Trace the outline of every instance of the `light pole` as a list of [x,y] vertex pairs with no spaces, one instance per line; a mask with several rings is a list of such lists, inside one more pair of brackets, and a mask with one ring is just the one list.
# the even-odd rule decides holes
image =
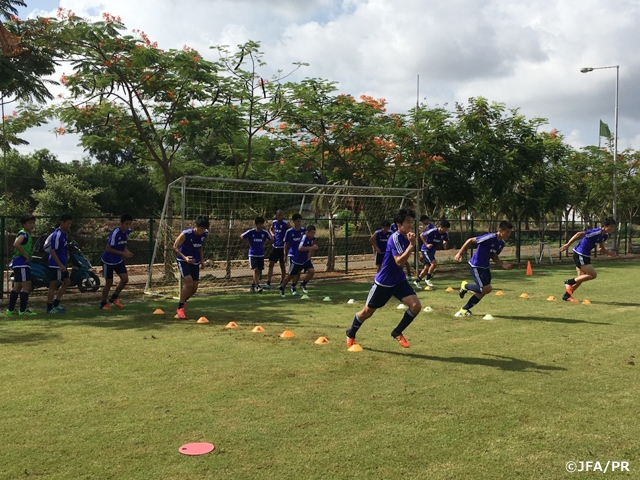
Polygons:
[[[614,137],[614,150],[613,163],[614,167],[613,176],[613,190],[612,211],[614,219],[618,224],[617,209],[617,200],[618,196],[617,187],[617,163],[618,141],[618,101],[619,79],[619,65],[612,65],[614,66],[594,67],[587,67],[579,69],[581,73],[588,73],[594,70],[616,68],[615,106]],[[614,237],[614,248],[617,252],[618,244],[618,230],[617,227]]]

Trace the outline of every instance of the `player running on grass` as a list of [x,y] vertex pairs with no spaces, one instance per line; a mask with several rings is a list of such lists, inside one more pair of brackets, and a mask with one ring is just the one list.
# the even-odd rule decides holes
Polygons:
[[417,276],[413,284],[420,288],[420,281],[426,277],[426,285],[430,287],[434,286],[431,280],[437,267],[436,253],[439,245],[443,245],[443,248],[446,249],[449,239],[448,231],[450,227],[450,221],[443,219],[439,222],[439,226],[430,228],[422,232],[420,236],[423,242],[421,253],[424,266],[422,270]]
[[408,307],[399,323],[391,333],[392,337],[396,339],[403,348],[410,348],[409,344],[403,335],[403,331],[408,327],[421,310],[421,304],[415,292],[409,284],[403,269],[411,257],[416,246],[416,238],[413,232],[415,216],[415,211],[407,209],[400,209],[393,220],[399,229],[388,240],[382,266],[375,279],[370,291],[364,308],[355,315],[352,325],[346,332],[347,349],[356,343],[356,335],[363,322],[372,316],[378,308],[382,307],[394,296]]
[[[279,288],[280,297],[285,298],[285,288],[289,281],[300,277],[301,272],[306,272],[305,278],[301,284],[302,289],[305,294],[309,293],[306,286],[313,277],[315,273],[314,267],[311,261],[313,254],[318,248],[316,241],[316,227],[313,225],[309,225],[306,230],[300,241],[295,254],[291,259],[291,264],[290,273],[284,279]],[[295,296],[292,289],[292,294]]]
[[8,308],[5,314],[10,315],[14,314],[16,305],[19,299],[20,305],[18,315],[31,316],[37,314],[27,308],[28,300],[31,288],[31,273],[30,262],[33,250],[33,238],[31,234],[35,227],[36,217],[32,215],[25,215],[20,218],[21,228],[13,244],[14,248],[14,252],[10,267],[13,269],[14,277],[14,286],[10,294]]
[[174,242],[173,249],[177,257],[178,266],[183,282],[183,286],[181,290],[177,311],[176,312],[179,319],[186,319],[185,307],[187,300],[196,293],[199,283],[199,275],[200,267],[203,256],[203,245],[208,235],[209,219],[205,216],[198,216],[195,222],[195,226],[181,232]]
[[[105,282],[102,293],[102,298],[100,304],[100,309],[105,310],[111,310],[109,303],[119,308],[123,308],[123,305],[118,298],[119,295],[128,282],[128,274],[124,259],[134,256],[127,248],[128,238],[131,232],[131,226],[133,222],[133,217],[128,214],[123,214],[120,219],[120,226],[113,229],[109,235],[105,249],[101,258],[103,265],[103,275]],[[114,292],[107,303],[108,294],[113,284],[114,272],[118,275],[119,281]]]
[[393,233],[390,229],[391,223],[385,220],[381,224],[381,228],[375,231],[371,236],[369,240],[375,251],[375,263],[377,272],[379,272],[383,261],[387,243]]
[[608,252],[604,245],[606,241],[615,229],[615,219],[608,217],[603,220],[601,227],[595,228],[590,230],[577,232],[569,241],[560,248],[560,252],[567,251],[572,243],[580,239],[578,246],[573,249],[573,257],[576,267],[577,276],[564,281],[566,291],[563,296],[563,300],[571,302],[579,302],[572,296],[576,289],[584,282],[596,279],[597,274],[594,268],[591,264],[591,251],[598,245],[598,251],[603,254],[616,255],[615,251]]
[[469,263],[471,274],[475,283],[471,284],[466,281],[462,281],[460,291],[460,299],[464,298],[465,294],[469,291],[475,293],[469,300],[454,316],[459,317],[472,315],[471,310],[474,306],[478,304],[483,297],[492,291],[490,265],[490,260],[492,260],[499,266],[505,269],[509,269],[513,266],[509,263],[503,262],[498,258],[505,245],[505,241],[509,238],[513,228],[511,223],[507,221],[501,221],[497,232],[488,233],[477,237],[471,237],[466,241],[455,256],[455,261],[461,261],[463,255],[467,248],[476,243],[477,247]]

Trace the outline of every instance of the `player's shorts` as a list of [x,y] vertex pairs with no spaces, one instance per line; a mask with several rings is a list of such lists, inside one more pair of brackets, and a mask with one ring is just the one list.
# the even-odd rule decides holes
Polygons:
[[288,265],[289,263],[288,271],[288,275],[291,275],[294,264],[292,260],[293,260],[293,256],[291,255],[289,255],[288,258]]
[[390,300],[392,296],[401,301],[404,298],[416,294],[412,287],[409,285],[408,281],[405,280],[391,287],[382,286],[374,283],[367,298],[366,305],[370,308],[378,309],[384,306]]
[[311,260],[307,260],[304,264],[300,264],[292,263],[292,267],[291,265],[289,276],[294,276],[304,271],[305,273],[309,270],[314,268],[312,263]]
[[275,263],[284,262],[285,258],[284,251],[284,247],[273,247],[270,253],[269,257],[269,261]]
[[491,284],[491,272],[489,268],[474,267],[470,265],[470,271],[473,278],[474,282],[482,288],[483,287]]
[[423,262],[423,263],[428,264],[432,264],[435,260],[435,253],[431,252],[427,250],[421,250],[421,254]]
[[63,272],[58,268],[49,267],[48,272],[49,277],[50,281],[57,281],[61,282],[68,278],[69,278],[69,271]]
[[581,268],[583,266],[592,264],[591,263],[591,257],[589,256],[582,255],[574,251],[573,256],[574,262],[577,268]]
[[382,253],[376,253],[375,256],[375,265],[382,265],[384,258],[385,253],[384,252]]
[[250,256],[249,259],[250,266],[251,270],[264,270],[264,257],[260,257]]
[[178,261],[178,268],[180,272],[182,279],[190,275],[193,281],[199,281],[200,265],[198,264],[191,264],[187,262]]
[[109,264],[103,264],[103,278],[108,279],[113,279],[114,275],[114,272],[120,276],[127,273],[126,265],[123,261],[115,265]]
[[30,266],[18,266],[16,267],[12,267],[13,270],[14,282],[18,283],[23,282],[31,281],[32,277],[31,276],[31,270]]

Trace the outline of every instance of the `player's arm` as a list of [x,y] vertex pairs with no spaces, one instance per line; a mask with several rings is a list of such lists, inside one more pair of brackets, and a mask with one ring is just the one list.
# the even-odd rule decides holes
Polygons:
[[600,253],[600,254],[612,256],[616,256],[616,252],[607,250],[605,246],[605,242],[604,241],[599,244],[598,252]]
[[492,259],[496,265],[497,265],[502,268],[507,270],[512,268],[512,264],[507,262],[503,262],[499,257],[500,256],[496,253],[497,254],[493,254]]
[[22,239],[25,238],[24,235],[19,235],[15,240],[13,244],[14,248],[19,251],[21,255],[27,259],[28,262],[30,259],[25,249],[23,248],[22,243]]
[[110,245],[106,245],[105,250],[107,252],[111,254],[113,254],[125,257],[130,258],[133,254],[125,248],[125,250],[123,251],[117,250]]
[[405,250],[405,251],[400,254],[394,256],[394,259],[398,267],[404,267],[407,263],[416,245],[416,239],[415,234],[410,233],[406,235],[410,242],[409,246]]
[[464,253],[472,244],[477,243],[476,237],[471,237],[464,243],[454,258],[455,261],[461,261]]
[[315,244],[308,246],[299,246],[298,251],[304,252],[305,251],[313,252],[314,251],[318,249],[318,248],[317,244],[313,243]]
[[51,248],[50,253],[50,254],[54,261],[59,267],[62,272],[67,272],[66,265],[63,265],[59,258],[55,249]]
[[193,260],[191,256],[186,256],[180,251],[180,247],[183,245],[186,240],[186,237],[182,232],[176,239],[174,242],[173,249],[174,253],[176,254],[178,258],[182,258],[184,261],[189,262]]
[[369,241],[370,243],[373,247],[375,252],[380,253],[382,253],[377,244],[377,233],[375,232],[370,236]]
[[559,251],[562,252],[568,250],[571,245],[572,244],[585,236],[585,232],[584,231],[580,231],[575,234],[568,242],[560,247]]

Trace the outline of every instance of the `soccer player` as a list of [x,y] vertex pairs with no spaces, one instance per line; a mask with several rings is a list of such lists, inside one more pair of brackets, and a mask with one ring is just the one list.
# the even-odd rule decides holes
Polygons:
[[264,229],[265,219],[259,216],[254,219],[255,227],[243,233],[241,237],[249,246],[248,255],[253,278],[250,291],[253,293],[261,293],[263,290],[259,284],[261,273],[264,268],[264,250],[267,243],[272,238],[268,231]]
[[408,282],[403,269],[413,253],[416,246],[416,238],[413,232],[415,216],[415,211],[408,209],[400,209],[394,217],[394,221],[398,226],[398,230],[388,240],[381,269],[377,274],[368,296],[365,307],[355,315],[352,325],[346,332],[347,349],[356,343],[356,335],[363,322],[372,316],[378,308],[383,307],[393,295],[408,307],[401,320],[391,333],[392,337],[396,339],[402,347],[409,349],[410,345],[403,335],[403,331],[408,327],[421,310],[421,304],[416,294]]
[[[285,241],[284,250],[287,254],[289,262],[289,274],[291,273],[293,266],[292,260],[296,253],[301,240],[307,230],[302,225],[302,216],[296,212],[292,217],[293,226],[286,231],[285,236]],[[291,294],[294,296],[300,296],[296,289],[296,285],[299,278],[299,274],[290,278],[291,282]]]
[[435,228],[434,224],[433,224],[429,221],[429,217],[427,215],[423,215],[420,217],[420,221],[423,226],[423,230],[425,231],[430,229]]
[[266,284],[264,288],[268,290],[271,289],[271,282],[275,263],[279,263],[281,275],[280,285],[284,279],[286,274],[285,265],[284,245],[285,243],[285,234],[289,227],[289,223],[284,220],[284,212],[281,210],[276,210],[276,219],[272,221],[270,228],[270,233],[273,239],[272,249],[269,258],[269,262],[267,280]]
[[6,313],[8,316],[14,314],[18,298],[20,299],[19,315],[24,315],[31,316],[37,314],[27,308],[28,300],[31,287],[31,273],[30,262],[33,250],[33,239],[31,234],[35,227],[36,218],[32,215],[24,215],[19,219],[22,226],[13,244],[14,248],[13,258],[11,262],[11,266],[14,274],[14,285],[9,298],[9,304]]
[[576,289],[584,282],[593,280],[598,276],[591,262],[590,252],[598,245],[598,249],[600,253],[612,256],[616,255],[615,251],[608,252],[604,245],[613,231],[615,230],[616,224],[613,218],[608,217],[603,220],[601,227],[578,232],[565,244],[560,248],[560,252],[568,250],[571,244],[580,239],[578,246],[573,249],[573,256],[576,267],[577,276],[564,281],[566,291],[562,299],[571,302],[579,302],[572,296]]
[[[405,263],[405,267],[408,281],[412,281],[412,273],[410,263],[412,262],[408,261]],[[398,226],[395,222],[391,222],[390,231],[395,234],[398,230]]]
[[[318,248],[315,236],[317,228],[313,225],[309,225],[306,229],[305,233],[302,237],[294,255],[291,260],[291,268],[289,273],[284,279],[279,288],[280,297],[285,298],[285,294],[284,290],[289,281],[293,278],[298,278],[302,271],[307,272],[305,278],[301,284],[302,289],[305,294],[308,293],[306,286],[309,281],[314,277],[315,270],[311,261],[311,256]],[[292,294],[294,294],[292,289]]]
[[439,226],[428,229],[422,232],[420,236],[423,242],[421,249],[421,253],[424,266],[414,283],[419,288],[421,280],[426,277],[426,285],[432,287],[434,286],[431,279],[437,266],[437,262],[435,256],[440,244],[445,250],[449,240],[448,231],[450,227],[450,221],[443,219],[439,222]]
[[120,226],[113,229],[109,235],[105,249],[101,258],[103,265],[103,276],[105,280],[105,284],[102,291],[102,296],[100,308],[104,310],[110,310],[111,308],[107,301],[108,295],[113,283],[114,271],[119,276],[119,282],[114,292],[109,300],[110,303],[119,308],[123,308],[123,305],[118,298],[119,295],[128,282],[128,275],[125,263],[123,258],[130,258],[134,255],[127,248],[128,238],[131,232],[131,226],[134,218],[128,214],[123,214],[120,219]]
[[63,313],[66,309],[60,305],[60,301],[67,288],[70,284],[70,277],[66,266],[68,258],[67,243],[67,233],[70,229],[72,224],[72,216],[68,214],[61,215],[59,227],[46,239],[44,249],[49,253],[48,262],[50,282],[47,299],[47,313],[54,314]]
[[384,220],[381,225],[381,228],[375,231],[371,236],[369,240],[373,247],[375,252],[375,263],[377,272],[379,272],[383,261],[388,240],[394,232],[390,232],[391,222]]
[[469,263],[471,274],[474,280],[474,285],[462,280],[459,296],[462,300],[466,293],[471,290],[474,294],[469,300],[454,316],[459,317],[472,315],[471,308],[478,304],[483,297],[492,291],[490,265],[490,260],[492,260],[499,266],[507,270],[512,268],[512,264],[500,261],[499,256],[505,245],[505,241],[509,238],[513,228],[511,223],[507,221],[501,221],[497,232],[488,233],[477,237],[471,237],[464,243],[458,252],[454,257],[455,261],[461,261],[464,253],[468,247],[475,243],[477,247]]
[[205,216],[198,216],[195,221],[195,226],[181,232],[174,242],[173,249],[177,257],[178,266],[183,282],[178,307],[176,312],[179,319],[186,319],[185,307],[187,300],[195,294],[198,288],[200,266],[203,259],[203,245],[208,235],[209,219]]

